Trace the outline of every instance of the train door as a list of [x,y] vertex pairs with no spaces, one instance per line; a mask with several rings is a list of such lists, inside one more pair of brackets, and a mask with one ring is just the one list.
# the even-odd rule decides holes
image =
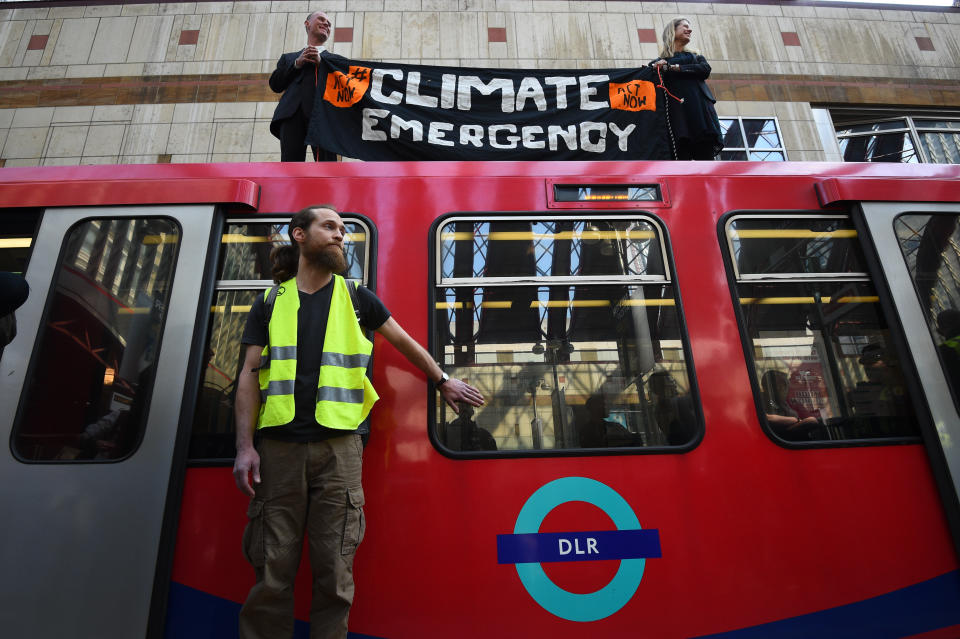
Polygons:
[[904,329],[905,339],[917,374],[917,391],[925,396],[935,429],[925,440],[954,537],[954,542],[960,552],[960,451],[960,367],[960,205],[942,203],[885,203],[861,203],[858,222],[881,258],[875,266],[886,280],[892,303]]
[[48,208],[42,215],[25,275],[32,294],[17,312],[19,334],[3,351],[0,368],[0,424],[9,447],[0,454],[0,500],[4,505],[4,539],[0,559],[4,572],[0,625],[7,636],[121,637],[146,635],[173,455],[198,309],[215,208],[211,205]]

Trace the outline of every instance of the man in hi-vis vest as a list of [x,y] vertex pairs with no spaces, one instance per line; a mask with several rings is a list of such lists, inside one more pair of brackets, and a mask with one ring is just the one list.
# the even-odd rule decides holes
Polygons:
[[[361,470],[362,440],[358,429],[378,397],[365,372],[373,348],[362,328],[377,331],[435,383],[447,403],[458,412],[457,401],[478,407],[484,400],[478,389],[445,374],[428,353],[403,330],[372,291],[356,287],[356,312],[348,282],[338,274],[347,268],[343,250],[345,226],[333,206],[319,205],[299,211],[289,223],[291,245],[278,247],[271,253],[274,279],[280,284],[271,306],[268,291],[253,304],[242,339],[245,350],[236,396],[237,452],[233,474],[238,488],[252,498],[243,539],[244,553],[255,569],[256,581],[239,615],[240,638],[291,637],[294,624],[293,589],[304,533],[308,535],[313,584],[310,639],[345,638],[354,591],[352,570],[355,551],[364,534]],[[256,449],[253,443],[255,430],[260,438]]]

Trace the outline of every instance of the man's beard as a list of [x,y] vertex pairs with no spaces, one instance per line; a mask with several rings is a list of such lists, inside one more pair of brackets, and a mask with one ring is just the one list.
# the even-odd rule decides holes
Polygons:
[[338,274],[347,269],[347,264],[342,250],[337,245],[329,245],[315,250],[311,248],[309,249],[305,246],[301,246],[301,251],[306,260],[311,263]]

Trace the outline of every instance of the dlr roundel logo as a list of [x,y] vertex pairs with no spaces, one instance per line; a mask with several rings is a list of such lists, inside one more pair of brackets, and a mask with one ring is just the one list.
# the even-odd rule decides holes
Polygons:
[[[582,477],[565,477],[547,483],[531,495],[518,514],[513,534],[497,535],[498,564],[514,564],[519,577],[526,590],[540,606],[558,617],[572,621],[587,622],[605,618],[617,612],[634,596],[643,576],[646,558],[661,557],[659,534],[656,529],[642,530],[635,513],[621,495],[600,481]],[[544,562],[607,560],[621,559],[619,569],[609,583],[595,592],[583,594],[568,592],[553,583],[542,568]],[[539,528],[548,514],[556,507],[571,501],[586,502],[599,508],[610,517],[618,529],[602,531],[575,531],[564,533],[540,533]]]

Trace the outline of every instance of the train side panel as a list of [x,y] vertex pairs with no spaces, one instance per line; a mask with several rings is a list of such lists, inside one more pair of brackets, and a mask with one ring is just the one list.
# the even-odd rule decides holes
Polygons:
[[[720,215],[731,210],[820,211],[811,178],[758,180],[688,177],[668,181],[671,207],[654,211],[669,233],[706,427],[704,439],[694,450],[681,454],[558,457],[542,459],[452,459],[438,452],[427,436],[430,399],[422,376],[389,347],[377,339],[375,381],[382,398],[365,458],[368,530],[356,563],[358,591],[351,627],[358,633],[377,637],[522,635],[581,636],[585,625],[550,614],[521,583],[515,566],[497,562],[497,536],[512,533],[522,508],[539,488],[560,478],[585,477],[604,483],[629,502],[643,527],[659,530],[662,557],[648,559],[637,592],[617,613],[589,623],[591,632],[616,636],[639,629],[654,636],[699,636],[793,618],[813,620],[818,613],[885,597],[909,599],[910,588],[932,588],[947,598],[956,594],[956,558],[923,447],[919,444],[791,451],[772,442],[760,429],[716,228]],[[378,291],[399,322],[421,343],[428,343],[428,230],[436,217],[449,213],[549,212],[542,180],[519,177],[391,180],[317,186],[324,198],[372,218],[379,232]],[[234,532],[217,532],[221,542],[234,544],[234,564],[224,573],[196,554],[207,542],[181,535],[175,580],[239,603],[245,595],[244,566],[238,566],[235,535],[242,523],[243,500],[213,468],[190,470],[187,492],[212,490],[195,515],[216,508]],[[545,574],[560,588],[579,595],[600,590],[616,576],[619,561],[545,564]],[[540,532],[606,530],[614,526],[608,513],[574,495],[550,513]],[[905,610],[896,604],[882,616],[866,603],[847,621],[860,628],[882,627]],[[919,609],[904,628],[921,633],[936,615]],[[307,596],[298,598],[299,619],[307,618]],[[191,522],[191,509],[185,506],[184,523]]]

